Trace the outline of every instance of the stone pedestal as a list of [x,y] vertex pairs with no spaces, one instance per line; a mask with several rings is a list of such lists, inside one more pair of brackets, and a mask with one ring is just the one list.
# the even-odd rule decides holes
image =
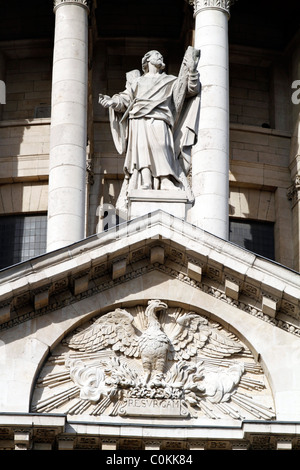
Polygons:
[[190,209],[191,205],[185,192],[177,190],[146,190],[139,189],[131,191],[128,195],[128,220],[131,220],[140,216],[154,212],[159,209],[177,217],[186,220],[187,216],[187,211]]

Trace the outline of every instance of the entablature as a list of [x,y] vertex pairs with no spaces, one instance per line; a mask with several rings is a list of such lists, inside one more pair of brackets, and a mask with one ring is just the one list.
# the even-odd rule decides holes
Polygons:
[[299,427],[299,422],[284,423],[256,422],[244,422],[237,426],[208,428],[204,426],[200,428],[187,430],[185,426],[177,426],[176,438],[174,438],[174,426],[153,426],[145,431],[145,427],[135,425],[124,431],[121,425],[112,427],[108,424],[83,423],[70,421],[65,415],[3,414],[0,418],[0,450],[130,450],[173,451],[218,450],[300,450]]

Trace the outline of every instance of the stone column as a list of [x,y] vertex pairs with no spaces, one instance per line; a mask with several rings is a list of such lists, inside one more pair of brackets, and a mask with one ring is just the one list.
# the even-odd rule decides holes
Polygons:
[[229,85],[228,28],[229,8],[233,1],[219,0],[188,0],[194,6],[195,18],[195,47],[201,50],[201,56],[198,69],[200,74],[201,88],[201,107],[198,137],[198,141],[193,149],[192,166],[192,181],[195,203],[191,211],[191,222],[207,231],[224,239],[228,239],[229,225],[229,204],[228,200],[229,190]]
[[51,251],[83,239],[85,234],[86,162],[87,126],[88,57],[88,6],[86,0],[54,0],[55,26],[52,89],[52,101],[49,172],[48,219],[47,251]]

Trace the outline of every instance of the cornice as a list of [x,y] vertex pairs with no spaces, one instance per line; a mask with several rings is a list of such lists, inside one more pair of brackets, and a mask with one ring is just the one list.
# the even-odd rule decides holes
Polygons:
[[38,316],[46,314],[125,283],[150,272],[159,271],[215,298],[292,334],[300,337],[300,305],[299,300],[300,278],[299,274],[273,262],[260,257],[161,211],[157,211],[149,217],[141,217],[131,222],[120,225],[117,230],[109,230],[67,247],[20,264],[1,272],[0,293],[0,329],[7,329]]
[[[106,444],[110,444],[110,450],[139,450],[144,448],[143,444],[155,453],[159,450],[174,450],[174,424],[166,424],[160,425],[152,423],[148,429],[147,436],[136,435],[137,423],[126,423],[127,431],[126,436],[122,438],[124,423],[119,422],[113,425],[106,422],[101,422],[101,435],[99,435],[99,422],[81,422],[78,418],[74,421],[65,415],[22,413],[1,413],[0,418],[0,450],[13,450],[20,449],[20,436],[23,450],[39,449],[48,450],[56,449],[65,450],[107,450]],[[197,428],[197,438],[193,429],[189,430],[186,424],[176,424],[177,434],[176,439],[177,453],[186,450],[238,450],[251,448],[251,450],[271,450],[282,449],[282,443],[289,444],[293,450],[300,450],[299,427],[299,422],[269,422],[257,421],[244,421],[237,426],[229,424],[225,427],[203,425]],[[106,453],[103,462],[107,464],[107,458]]]

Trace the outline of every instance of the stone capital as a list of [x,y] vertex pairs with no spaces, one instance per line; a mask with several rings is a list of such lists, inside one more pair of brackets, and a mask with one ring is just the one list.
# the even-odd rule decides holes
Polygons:
[[195,15],[199,13],[201,11],[207,9],[215,9],[220,10],[229,15],[230,13],[230,7],[238,0],[187,0],[189,4],[193,6],[194,8],[194,13]]
[[54,0],[54,12],[55,12],[57,8],[63,5],[71,5],[69,4],[78,5],[84,7],[85,7],[88,11],[89,7],[90,0]]

